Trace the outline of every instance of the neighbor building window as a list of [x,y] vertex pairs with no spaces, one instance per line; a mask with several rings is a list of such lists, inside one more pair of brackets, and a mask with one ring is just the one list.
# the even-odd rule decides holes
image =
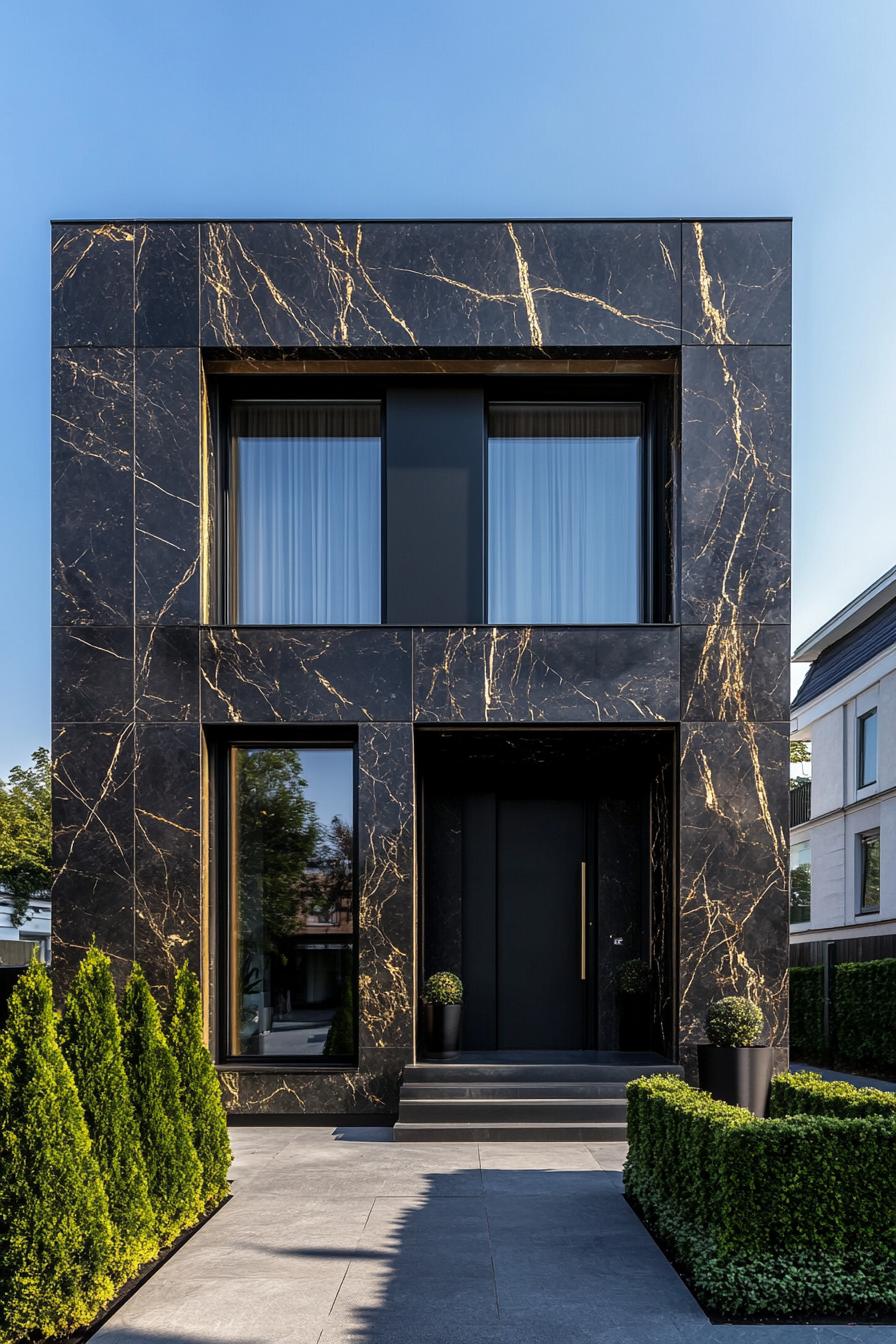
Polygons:
[[878,913],[880,908],[880,835],[878,830],[864,834],[859,837],[859,913]]
[[230,512],[229,619],[235,623],[271,625],[320,624],[377,624],[381,619],[381,411],[380,402],[234,402],[231,408],[231,450],[227,486]]
[[350,745],[231,745],[228,760],[229,822],[229,889],[226,928],[228,964],[227,1053],[230,1057],[286,1057],[296,1060],[354,1057],[355,866],[354,751]]
[[811,916],[811,848],[809,842],[803,842],[792,846],[790,854],[790,924],[808,923]]
[[860,716],[858,720],[857,765],[857,788],[863,788],[875,783],[877,779],[877,709]]
[[488,535],[487,618],[493,624],[574,624],[633,623],[642,619],[642,409],[640,404],[598,403],[491,404],[488,416]]

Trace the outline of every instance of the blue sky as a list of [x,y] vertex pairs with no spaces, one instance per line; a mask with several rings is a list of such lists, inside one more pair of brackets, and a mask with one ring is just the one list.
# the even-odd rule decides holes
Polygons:
[[55,217],[236,217],[794,215],[794,636],[796,642],[896,560],[896,443],[892,405],[896,284],[894,137],[896,6],[889,0],[741,0],[634,0],[458,0],[432,7],[415,0],[344,0],[336,7],[282,0],[157,0],[150,6],[51,0],[31,5],[6,6],[2,32],[7,53],[0,97],[3,203],[0,212],[0,373],[5,431],[0,437],[1,652],[0,663],[0,774],[49,737],[49,219]]

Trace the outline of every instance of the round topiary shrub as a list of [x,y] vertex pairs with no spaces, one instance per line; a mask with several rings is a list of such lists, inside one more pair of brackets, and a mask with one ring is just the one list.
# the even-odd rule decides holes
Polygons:
[[724,1047],[744,1047],[754,1044],[762,1029],[764,1022],[763,1014],[753,1002],[745,997],[730,996],[720,999],[711,1005],[707,1014],[707,1036],[711,1044]]
[[439,972],[430,976],[426,981],[423,988],[423,1001],[427,1004],[441,1004],[446,1005],[461,1004],[463,999],[463,986],[459,977],[450,972]]
[[614,979],[617,993],[621,995],[645,995],[649,993],[651,988],[651,977],[650,968],[646,962],[636,958],[624,962],[617,968]]

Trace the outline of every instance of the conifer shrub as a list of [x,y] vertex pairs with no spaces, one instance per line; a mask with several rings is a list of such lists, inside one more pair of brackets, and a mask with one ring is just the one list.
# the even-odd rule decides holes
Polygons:
[[111,1274],[117,1286],[133,1276],[139,1266],[154,1257],[158,1249],[153,1208],[149,1194],[147,1172],[122,1054],[122,1037],[110,960],[94,945],[90,946],[76,973],[66,1000],[60,1035],[63,1051],[73,1075],[107,1196],[112,1230]]
[[202,1168],[202,1198],[204,1203],[219,1203],[228,1193],[227,1175],[232,1158],[226,1118],[219,1081],[204,1040],[199,980],[184,963],[177,971],[168,1031],[169,1043],[177,1064],[180,1078],[180,1099],[189,1124],[192,1140]]
[[0,1036],[0,1341],[59,1335],[89,1322],[113,1294],[113,1284],[109,1271],[112,1240],[108,1203],[73,1076],[59,1044],[50,981],[45,967],[35,959],[18,981],[10,1000],[6,1030]]
[[202,1168],[191,1137],[191,1128],[182,1104],[178,1067],[164,1033],[158,1007],[141,968],[135,964],[127,983],[122,1004],[121,1019],[124,1060],[148,1174],[150,1195],[155,1215],[155,1231],[161,1245],[166,1245],[197,1219],[202,1210]]

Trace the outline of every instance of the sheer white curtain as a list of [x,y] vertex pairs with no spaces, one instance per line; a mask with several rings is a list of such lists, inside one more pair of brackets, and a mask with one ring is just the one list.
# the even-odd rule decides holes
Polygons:
[[632,623],[641,620],[641,407],[636,404],[541,404],[537,405],[495,405],[490,409],[488,452],[488,620],[497,624],[575,624]]
[[235,405],[231,489],[235,491],[236,556],[234,569],[237,622],[252,624],[376,624],[381,620],[380,582],[381,472],[380,410],[379,403],[245,403]]

